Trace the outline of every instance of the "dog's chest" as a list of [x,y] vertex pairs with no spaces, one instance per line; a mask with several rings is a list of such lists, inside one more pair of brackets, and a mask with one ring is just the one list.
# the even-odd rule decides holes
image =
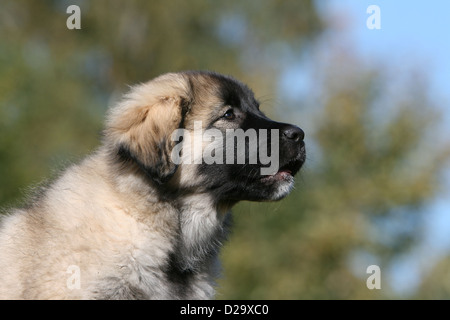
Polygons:
[[122,273],[127,273],[120,277],[110,277],[110,280],[117,282],[116,286],[110,284],[103,286],[109,288],[115,288],[116,294],[109,293],[103,298],[133,299],[210,299],[214,297],[214,275],[212,271],[217,260],[216,257],[209,257],[208,261],[204,261],[199,269],[194,270],[188,269],[185,270],[181,269],[178,261],[174,254],[169,254],[166,260],[158,266],[148,262],[153,258],[151,256],[143,257],[138,257],[126,268],[127,270],[122,269]]

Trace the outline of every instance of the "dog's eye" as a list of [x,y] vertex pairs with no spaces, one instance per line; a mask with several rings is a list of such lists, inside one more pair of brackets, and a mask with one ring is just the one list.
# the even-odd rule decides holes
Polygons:
[[233,120],[235,119],[235,115],[233,109],[230,109],[226,111],[226,112],[223,116],[224,119],[229,120]]

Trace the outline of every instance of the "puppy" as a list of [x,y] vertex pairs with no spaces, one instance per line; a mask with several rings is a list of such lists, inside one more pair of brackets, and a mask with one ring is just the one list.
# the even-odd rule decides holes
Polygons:
[[95,152],[80,163],[69,168],[47,187],[42,189],[26,208],[12,210],[2,220],[0,230],[0,299],[209,299],[214,297],[214,280],[218,275],[218,253],[227,236],[231,223],[230,208],[240,200],[265,201],[279,200],[287,195],[293,187],[295,177],[305,160],[304,132],[296,126],[272,121],[261,112],[252,92],[247,86],[230,77],[210,72],[192,71],[166,74],[133,88],[120,102],[109,110],[101,145]]

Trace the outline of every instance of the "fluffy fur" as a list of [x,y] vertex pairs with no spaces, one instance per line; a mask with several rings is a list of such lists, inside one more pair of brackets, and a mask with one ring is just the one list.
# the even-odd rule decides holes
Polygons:
[[[2,220],[0,230],[0,299],[209,299],[214,297],[214,280],[219,274],[218,251],[226,239],[231,223],[230,208],[240,200],[276,200],[287,195],[293,184],[292,176],[299,170],[304,160],[303,132],[295,126],[274,122],[263,115],[249,88],[232,78],[208,72],[186,72],[167,74],[133,88],[108,114],[102,143],[99,149],[80,163],[69,168],[25,208],[12,210]],[[169,157],[175,143],[170,137],[174,130],[181,127],[192,132],[196,119],[223,132],[226,128],[275,127],[282,131],[279,173],[269,177],[259,177],[255,170],[262,166],[235,165],[175,164]],[[236,115],[231,121],[221,117],[225,110],[232,107]],[[70,285],[74,276],[78,276],[79,286]],[[73,267],[80,272],[74,275]]]

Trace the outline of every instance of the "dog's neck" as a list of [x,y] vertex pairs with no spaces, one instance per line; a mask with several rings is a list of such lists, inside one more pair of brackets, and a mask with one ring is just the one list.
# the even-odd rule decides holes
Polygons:
[[196,270],[205,262],[209,259],[217,256],[219,250],[226,239],[231,225],[231,215],[228,208],[220,207],[206,194],[195,194],[182,197],[179,201],[179,237],[177,243],[177,257],[179,257],[179,268],[186,269]]
[[[158,215],[165,211],[164,217],[159,216],[159,221],[165,220],[167,224],[172,225],[173,229],[178,231],[174,234],[166,234],[167,240],[173,244],[173,249],[169,256],[170,268],[178,272],[196,272],[202,270],[207,263],[216,257],[223,243],[227,238],[231,224],[231,216],[230,209],[234,203],[218,202],[210,193],[181,192],[173,188],[154,184],[144,175],[139,174],[139,168],[131,166],[118,170],[118,163],[110,163],[110,170],[117,173],[114,177],[114,184],[118,193],[127,198],[127,202],[133,205],[134,210],[127,211],[140,221],[152,225],[154,221],[154,214]],[[160,210],[163,206],[164,210]]]
[[200,271],[206,263],[216,256],[223,243],[227,238],[231,224],[231,204],[217,203],[209,193],[189,193],[165,192],[173,195],[163,200],[159,197],[159,193],[153,186],[149,186],[147,178],[137,175],[131,170],[116,176],[116,185],[120,194],[122,189],[127,190],[127,195],[133,206],[137,210],[135,218],[142,222],[151,224],[154,222],[153,215],[158,213],[160,207],[167,208],[163,211],[173,213],[159,218],[166,220],[166,223],[173,225],[174,229],[179,231],[175,234],[167,235],[167,240],[173,243],[173,250],[169,258],[170,267],[181,272],[188,271]]

